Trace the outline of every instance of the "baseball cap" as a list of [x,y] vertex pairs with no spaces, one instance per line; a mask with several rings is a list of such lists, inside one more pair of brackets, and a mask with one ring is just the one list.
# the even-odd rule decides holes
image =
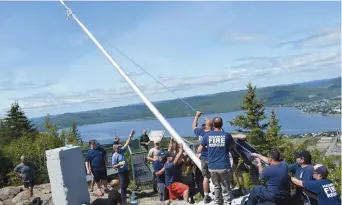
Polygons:
[[326,178],[327,177],[329,172],[328,173],[328,169],[324,166],[320,166],[318,167],[313,171],[316,172],[318,174],[322,175],[322,178]]
[[167,156],[165,152],[159,152],[158,156],[163,157],[161,158],[166,158]]
[[174,157],[175,155],[175,153],[171,152],[166,152],[166,156],[169,157]]

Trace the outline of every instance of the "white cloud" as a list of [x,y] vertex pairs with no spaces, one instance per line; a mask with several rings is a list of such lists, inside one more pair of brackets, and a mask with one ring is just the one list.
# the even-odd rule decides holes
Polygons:
[[304,48],[323,47],[340,45],[341,43],[341,28],[339,27],[334,27],[332,28],[327,28],[313,35],[298,39],[285,42],[284,42],[279,45],[285,46],[289,46],[293,48]]
[[[340,54],[339,50],[335,49],[322,52],[312,53],[282,57],[266,58],[257,58],[245,59],[243,63],[233,66],[221,72],[208,75],[188,76],[178,77],[174,76],[168,77],[163,79],[163,84],[173,91],[191,90],[200,86],[205,87],[223,83],[232,83],[243,82],[255,79],[259,80],[264,78],[271,77],[275,78],[291,74],[303,72],[309,72],[328,69],[338,71],[340,64],[339,58]],[[55,107],[68,106],[73,106],[81,104],[103,104],[126,99],[130,99],[136,96],[135,92],[128,86],[124,86],[116,89],[101,89],[89,90],[85,92],[73,92],[56,94],[52,93],[39,93],[35,95],[27,97],[22,97],[14,98],[27,110],[35,110],[50,109]],[[166,92],[162,86],[154,82],[138,86],[143,90],[145,94],[155,96]],[[337,77],[341,73],[336,73]]]

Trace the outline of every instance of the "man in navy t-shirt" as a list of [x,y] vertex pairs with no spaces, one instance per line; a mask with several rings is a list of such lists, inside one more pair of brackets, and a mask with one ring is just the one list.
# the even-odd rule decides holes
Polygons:
[[[252,188],[247,205],[255,205],[259,202],[267,201],[274,203],[278,205],[288,205],[290,198],[290,180],[288,174],[288,166],[286,162],[280,160],[280,154],[277,150],[272,150],[268,153],[268,157],[265,157],[259,154],[254,153],[252,154],[256,159],[259,172],[261,179],[265,180],[265,186],[261,185],[256,185]],[[261,162],[261,160],[270,165],[263,168]]]
[[298,186],[306,188],[313,192],[317,195],[319,203],[319,205],[341,205],[341,201],[340,196],[339,196],[333,183],[328,179],[327,178],[328,174],[328,170],[326,167],[322,166],[315,166],[315,168],[313,172],[313,178],[316,180],[310,180],[304,179],[303,181],[293,177],[291,177],[291,181]]
[[[312,174],[314,170],[314,169],[311,163],[311,156],[310,152],[306,151],[301,151],[296,153],[296,163],[292,164],[288,166],[288,169],[290,173],[295,174],[296,178],[300,180],[313,180],[313,178]],[[292,205],[303,205],[306,200],[306,198],[303,194],[303,187],[298,187],[297,185],[296,189],[296,193],[292,196]],[[310,199],[311,204],[313,201],[313,199]]]
[[[156,174],[157,188],[160,199],[160,201],[164,201],[166,200],[165,189],[166,189],[165,182],[165,175],[166,174],[162,173],[158,176]],[[158,160],[153,161],[154,171],[156,173],[163,169],[166,161],[167,160],[167,156],[166,153],[162,152],[159,152],[158,156]]]
[[89,143],[91,148],[87,153],[86,159],[87,165],[87,174],[89,175],[92,173],[93,176],[98,188],[98,195],[102,196],[104,194],[101,190],[101,180],[104,185],[104,191],[107,192],[109,191],[107,187],[107,167],[106,169],[107,156],[105,151],[102,147],[98,146],[96,142],[92,140]]
[[[203,180],[204,201],[204,203],[209,203],[211,200],[210,196],[208,195],[209,191],[209,185],[210,173],[208,167],[208,151],[207,147],[203,147],[201,152],[200,155],[202,172]],[[208,119],[206,119],[204,127],[199,128],[197,127],[198,123],[198,120],[202,113],[198,111],[197,110],[195,118],[192,125],[192,128],[195,134],[198,138],[201,143],[203,137],[205,133],[211,131],[212,127],[212,120]]]
[[186,185],[182,183],[175,181],[175,177],[176,167],[181,161],[181,157],[183,153],[183,146],[184,145],[180,144],[178,150],[177,155],[176,155],[172,152],[169,151],[166,155],[167,155],[167,161],[164,166],[165,167],[155,174],[160,177],[164,172],[165,174],[165,184],[167,188],[169,191],[169,199],[172,200],[179,199],[181,196],[187,202],[188,202],[189,196],[189,187]]
[[235,142],[230,134],[222,130],[223,122],[222,118],[216,116],[213,120],[213,130],[206,133],[203,137],[199,151],[200,153],[204,147],[208,147],[208,166],[215,189],[215,204],[221,205],[230,203],[232,196],[229,188],[232,178],[232,173],[230,161],[229,152],[235,146]]

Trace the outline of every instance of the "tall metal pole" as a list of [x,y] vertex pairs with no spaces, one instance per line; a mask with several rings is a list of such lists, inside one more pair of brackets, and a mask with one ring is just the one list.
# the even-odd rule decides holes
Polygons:
[[139,96],[150,110],[174,138],[178,143],[182,143],[184,148],[184,150],[200,170],[202,170],[200,161],[195,154],[179,135],[168,122],[163,116],[156,108],[145,96],[142,92],[135,84],[127,75],[122,69],[119,65],[108,53],[90,32],[76,16],[69,7],[65,4],[63,0],[60,0],[61,4],[67,9],[67,14],[68,16],[72,16],[74,19],[79,25],[83,30],[91,39],[95,44],[103,53],[116,69],[120,74],[128,83],[132,88]]

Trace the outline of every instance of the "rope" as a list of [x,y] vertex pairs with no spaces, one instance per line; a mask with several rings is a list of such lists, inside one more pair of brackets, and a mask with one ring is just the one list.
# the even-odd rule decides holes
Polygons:
[[180,100],[187,106],[195,112],[198,111],[194,108],[188,103],[178,95],[166,86],[156,78],[143,68],[137,63],[132,59],[129,57],[115,46],[109,42],[110,41],[104,39],[105,43],[106,41],[108,45],[113,48],[123,56],[129,61],[139,68],[145,73],[148,75],[162,86],[170,92]]

